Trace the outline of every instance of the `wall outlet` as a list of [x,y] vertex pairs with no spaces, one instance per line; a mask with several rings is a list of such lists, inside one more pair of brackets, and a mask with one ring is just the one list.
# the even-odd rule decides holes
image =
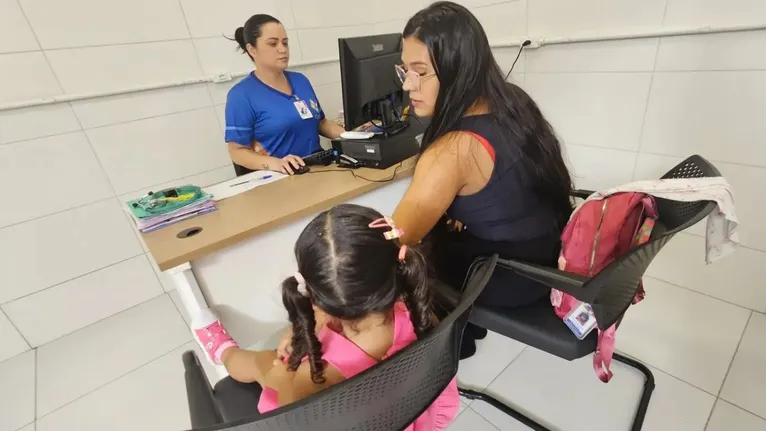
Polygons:
[[233,78],[231,73],[227,72],[223,73],[220,73],[212,77],[213,82],[218,83],[226,82],[232,80]]

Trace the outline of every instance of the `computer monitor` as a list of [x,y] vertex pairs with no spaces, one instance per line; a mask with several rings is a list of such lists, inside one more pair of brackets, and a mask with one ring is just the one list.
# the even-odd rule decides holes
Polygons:
[[406,127],[408,123],[400,121],[402,111],[408,103],[394,66],[401,63],[402,34],[386,34],[352,38],[339,39],[339,48],[345,128],[352,130],[372,120],[381,125],[384,132],[389,135],[397,133]]

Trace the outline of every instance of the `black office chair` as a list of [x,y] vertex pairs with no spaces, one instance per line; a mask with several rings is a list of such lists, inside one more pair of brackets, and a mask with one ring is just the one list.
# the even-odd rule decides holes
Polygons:
[[[710,214],[717,207],[714,202],[702,201],[688,203],[656,199],[659,217],[648,242],[635,248],[606,267],[592,278],[573,274],[547,267],[510,260],[498,259],[497,270],[513,270],[529,278],[569,294],[580,300],[592,305],[599,327],[604,330],[621,321],[637,290],[638,284],[654,257],[675,234],[692,226]],[[570,361],[580,358],[594,352],[597,345],[596,330],[582,341],[577,339],[555,313],[547,297],[535,304],[510,310],[475,306],[470,319],[472,323]],[[636,431],[641,429],[655,384],[653,374],[644,364],[615,353],[613,359],[642,371],[646,380],[631,430]],[[704,158],[694,154],[666,173],[662,178],[694,178],[720,176],[719,171]],[[461,394],[467,398],[485,401],[533,429],[539,431],[550,431],[546,427],[490,396],[473,390],[461,389]],[[576,190],[575,197],[586,199],[592,192]]]
[[245,167],[244,167],[235,163],[232,163],[236,176],[239,177],[253,172],[255,171]]
[[[188,402],[192,426],[195,431],[230,430],[287,430],[338,431],[344,430],[391,431],[404,429],[425,411],[441,393],[457,373],[461,338],[474,301],[485,287],[495,267],[498,257],[494,256],[476,261],[466,279],[464,292],[457,306],[453,308],[443,301],[439,305],[450,311],[425,338],[412,344],[388,359],[352,378],[309,397],[263,415],[257,415],[258,390],[251,384],[251,397],[246,396],[247,390],[243,391],[243,385],[226,378],[212,389],[196,355],[191,350],[183,354]],[[238,393],[232,397],[225,390],[233,390]],[[246,419],[231,420],[228,416]]]

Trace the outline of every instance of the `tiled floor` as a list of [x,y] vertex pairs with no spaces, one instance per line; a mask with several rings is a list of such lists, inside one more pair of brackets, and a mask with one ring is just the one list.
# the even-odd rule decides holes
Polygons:
[[[656,386],[643,429],[649,431],[766,431],[766,316],[656,279],[646,278],[647,299],[630,310],[617,336],[617,348],[625,354],[641,359],[654,373]],[[478,355],[461,364],[459,379],[462,384],[484,389],[556,430],[628,430],[644,379],[640,373],[619,363],[613,364],[614,378],[609,384],[603,384],[594,375],[590,356],[570,363],[493,333],[479,345]],[[474,401],[462,412],[450,430],[526,430],[524,426],[483,402]]]
[[[176,294],[165,294],[31,350],[0,362],[0,431],[86,431],[181,430],[189,427],[180,355],[184,350],[197,348],[186,326],[186,318],[178,311]],[[644,427],[648,431],[766,431],[766,315],[652,278],[646,278],[647,300],[631,309],[617,336],[617,349],[648,364],[654,372],[657,384]],[[640,374],[618,363],[614,367],[615,378],[608,384],[602,384],[593,374],[589,357],[569,363],[491,332],[479,345],[478,355],[460,364],[459,379],[463,385],[489,391],[558,430],[616,431],[628,429],[642,382]],[[523,426],[484,403],[466,401],[450,431],[525,430]]]

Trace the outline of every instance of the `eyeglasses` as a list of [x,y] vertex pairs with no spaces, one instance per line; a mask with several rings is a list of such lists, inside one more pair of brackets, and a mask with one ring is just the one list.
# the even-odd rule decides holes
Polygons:
[[404,91],[420,91],[423,80],[432,77],[436,75],[436,73],[431,73],[422,75],[417,73],[413,71],[406,71],[402,65],[395,65],[395,69]]

